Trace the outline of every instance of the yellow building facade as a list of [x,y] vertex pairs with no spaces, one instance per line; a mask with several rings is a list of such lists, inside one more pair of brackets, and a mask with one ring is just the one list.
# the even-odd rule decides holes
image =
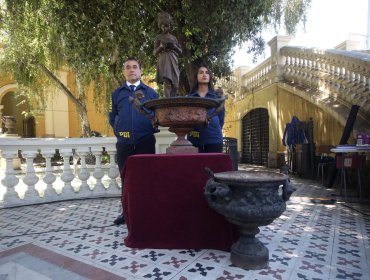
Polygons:
[[[227,100],[226,107],[226,115],[224,128],[223,130],[224,136],[238,139],[238,150],[240,154],[242,150],[242,135],[243,133],[242,120],[248,113],[257,108],[262,108],[266,109],[268,113],[269,127],[269,155],[271,166],[274,166],[273,162],[276,158],[277,154],[286,152],[286,148],[282,141],[286,124],[291,122],[293,115],[303,122],[312,119],[313,123],[313,135],[316,146],[325,145],[337,145],[342,135],[344,127],[340,122],[331,115],[315,105],[287,90],[279,87],[277,82],[253,94],[247,95],[241,100],[237,101],[231,98]],[[349,142],[354,143],[354,136]]]
[[[59,88],[50,88],[45,110],[35,116],[35,132],[33,137],[72,137],[80,137],[82,133],[79,116],[73,103]],[[10,78],[0,77],[0,103],[2,106],[1,116],[13,116],[16,118],[15,133],[22,137],[28,137],[26,129],[27,117],[21,113],[29,111],[30,104],[19,104],[19,100],[14,97],[17,90],[17,84]],[[93,102],[93,92],[91,88],[88,91],[88,96],[87,111],[91,129],[107,136],[113,136],[112,130],[107,120],[105,99],[103,98],[97,102]],[[59,71],[58,75],[61,81],[73,92],[74,88],[74,75],[66,71]]]

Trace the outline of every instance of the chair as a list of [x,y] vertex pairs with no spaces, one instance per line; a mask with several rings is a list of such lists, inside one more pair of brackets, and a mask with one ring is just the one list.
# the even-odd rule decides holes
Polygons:
[[331,153],[330,149],[334,147],[331,145],[321,145],[317,147],[317,151],[320,157],[320,158],[317,164],[317,178],[320,178],[321,176],[321,182],[324,187],[324,181],[325,175],[324,173],[326,168],[327,170],[329,166],[334,166],[334,158],[329,156]]
[[341,182],[340,193],[342,196],[342,191],[344,187],[344,193],[345,201],[347,201],[347,194],[346,169],[352,169],[356,170],[357,176],[357,190],[360,201],[362,198],[362,190],[361,175],[361,171],[363,168],[366,160],[366,156],[362,154],[354,153],[348,153],[345,155],[340,155],[336,157],[336,167],[341,170]]

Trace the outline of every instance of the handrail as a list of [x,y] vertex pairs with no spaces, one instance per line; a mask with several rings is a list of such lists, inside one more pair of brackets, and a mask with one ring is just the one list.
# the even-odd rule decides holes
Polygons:
[[243,99],[247,95],[253,93],[257,90],[265,86],[274,82],[274,77],[273,72],[274,66],[273,66],[271,57],[264,61],[256,67],[252,69],[244,75],[243,74],[241,85],[242,89],[239,95],[237,95],[235,100],[239,100]]
[[360,105],[360,113],[364,119],[370,118],[370,54],[362,52],[356,51],[333,50],[331,49],[327,50],[312,48],[285,46],[280,49],[280,55],[285,57],[285,61],[282,80],[286,82],[302,88],[306,88],[313,92],[325,93],[332,99],[334,99],[348,107],[352,105]]
[[[21,138],[4,134],[0,136],[0,208],[19,206],[64,200],[103,197],[121,197],[121,182],[116,161],[116,137],[68,138]],[[168,128],[160,127],[160,132],[155,134],[156,140],[156,153],[164,153],[177,136],[173,133],[169,132]],[[55,161],[58,156],[60,161]]]

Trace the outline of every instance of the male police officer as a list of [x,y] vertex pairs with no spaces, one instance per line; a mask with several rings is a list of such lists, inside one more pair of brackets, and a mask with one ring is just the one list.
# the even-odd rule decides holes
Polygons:
[[[141,80],[141,63],[135,58],[129,58],[124,62],[123,69],[123,74],[126,80],[123,84],[112,93],[112,103],[111,112],[109,112],[109,124],[113,127],[114,133],[117,138],[116,148],[117,150],[117,161],[120,173],[129,155],[140,154],[155,154],[155,144],[156,140],[154,136],[155,130],[150,120],[136,109],[132,98],[137,98],[141,103],[149,100],[158,98],[158,94],[150,87],[144,84]],[[113,222],[118,225],[125,222],[122,214]],[[123,189],[123,177],[122,180],[122,191]]]

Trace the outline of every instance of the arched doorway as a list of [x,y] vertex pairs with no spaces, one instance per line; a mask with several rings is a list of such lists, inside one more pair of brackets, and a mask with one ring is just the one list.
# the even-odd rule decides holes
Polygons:
[[23,120],[23,137],[26,138],[35,138],[36,136],[36,125],[35,118],[32,116],[29,117]]
[[249,112],[242,120],[242,163],[252,164],[256,165],[267,166],[268,164],[269,138],[269,118],[267,109],[262,108],[258,108]]
[[[22,137],[35,137],[36,125],[35,119],[32,116],[32,119],[25,119],[23,112],[29,112],[29,104],[23,100],[17,98],[14,91],[10,88],[0,92],[0,104],[3,105],[2,112],[2,116],[14,116],[16,121],[14,129],[14,133]],[[27,122],[27,130],[25,130],[25,122]],[[6,88],[5,86],[0,89]]]

